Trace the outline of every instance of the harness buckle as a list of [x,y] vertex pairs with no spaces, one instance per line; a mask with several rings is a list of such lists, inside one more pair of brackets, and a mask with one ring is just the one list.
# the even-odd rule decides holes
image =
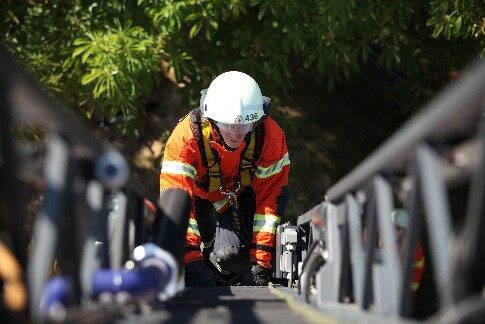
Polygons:
[[[235,190],[231,191],[233,190],[226,189],[222,186],[219,187],[220,192],[226,195],[231,205],[232,212],[232,216],[238,237],[241,237],[241,230],[245,228],[241,225],[241,223],[242,219],[239,210],[237,195],[241,190],[242,188],[240,182],[237,182],[237,186]],[[245,245],[240,245],[243,246]]]
[[221,185],[219,189],[222,194],[226,195],[229,200],[230,203],[233,208],[233,209],[237,210],[238,208],[237,193],[238,195],[242,188],[240,182],[237,182],[237,186],[235,190],[232,190],[226,189],[222,186]]

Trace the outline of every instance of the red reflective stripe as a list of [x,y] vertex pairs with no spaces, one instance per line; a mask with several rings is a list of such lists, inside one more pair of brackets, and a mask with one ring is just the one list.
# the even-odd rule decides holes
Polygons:
[[256,244],[269,246],[272,247],[274,246],[275,240],[275,234],[264,232],[255,232],[257,233],[253,233],[253,238],[252,242]]
[[198,251],[189,251],[191,252],[186,252],[184,255],[183,264],[185,265],[193,261],[200,260],[204,259],[203,258],[202,253]]
[[[271,263],[272,255],[270,252],[257,249],[252,249],[250,253],[251,260],[256,262],[262,266],[267,268],[271,268]],[[253,232],[253,238],[252,242],[258,245],[262,245],[267,246],[271,248],[274,247],[275,241],[275,234],[264,232]]]
[[199,247],[201,243],[201,237],[198,235],[192,232],[187,232],[185,242],[186,246],[192,246]]
[[264,267],[269,269],[272,267],[271,264],[271,253],[264,251],[254,249],[250,251],[250,256],[251,260]]

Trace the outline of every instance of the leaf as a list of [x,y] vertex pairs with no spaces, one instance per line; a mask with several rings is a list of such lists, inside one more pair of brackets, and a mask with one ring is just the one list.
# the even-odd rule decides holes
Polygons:
[[196,12],[198,13],[193,13],[188,15],[185,19],[185,21],[192,21],[197,19],[203,16],[202,15],[200,12]]
[[85,45],[83,46],[78,47],[73,51],[72,56],[74,58],[76,57],[91,47],[91,45]]
[[215,29],[217,30],[218,28],[218,22],[215,20],[211,20],[213,19],[209,20],[210,25]]
[[75,45],[76,46],[90,43],[90,41],[84,38],[78,38],[73,41],[73,45]]
[[89,73],[84,75],[81,80],[81,84],[84,85],[88,84],[89,83],[100,76],[103,72],[101,69],[94,69]]
[[92,53],[93,53],[94,49],[95,48],[91,47],[89,49],[85,51],[81,58],[81,62],[84,64]]
[[[100,97],[101,94],[106,91],[107,86],[106,88],[105,82],[102,81],[104,80],[99,80],[94,88],[92,94],[93,92],[93,97],[96,98]],[[109,99],[109,95],[108,93],[108,97]]]
[[189,34],[189,38],[193,38],[194,37],[198,34],[202,27],[203,23],[203,21],[200,21],[191,27]]
[[433,31],[432,36],[435,38],[439,37],[439,36],[443,30],[444,26],[444,24],[442,23],[438,25],[437,25]]
[[92,41],[95,41],[95,37],[93,33],[89,32],[86,32],[86,36]]
[[207,40],[210,41],[211,41],[212,38],[210,30],[207,28],[205,30],[205,35]]
[[267,4],[266,3],[262,6],[261,7],[258,14],[258,20],[262,20],[263,17],[265,13],[267,8]]
[[74,63],[75,59],[71,57],[68,57],[62,64],[62,69],[65,71],[69,69],[72,65]]

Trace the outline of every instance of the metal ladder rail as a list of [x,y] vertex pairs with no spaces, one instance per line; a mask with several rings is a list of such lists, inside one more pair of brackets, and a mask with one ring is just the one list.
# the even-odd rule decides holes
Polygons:
[[[465,169],[474,171],[458,172],[449,167],[444,169],[438,165],[439,157],[432,147],[424,143],[422,139],[438,142],[446,138],[446,132],[439,125],[438,121],[446,122],[452,126],[448,131],[458,130],[462,131],[475,122],[473,118],[481,113],[477,103],[482,99],[485,87],[485,60],[476,64],[472,69],[477,70],[471,72],[459,83],[451,86],[427,106],[425,110],[409,122],[346,177],[328,190],[325,204],[335,205],[335,209],[343,208],[341,200],[344,194],[350,233],[351,257],[354,291],[357,302],[362,308],[367,308],[370,303],[364,296],[370,292],[370,284],[362,292],[362,271],[356,271],[355,266],[362,268],[363,252],[359,231],[359,210],[361,206],[354,196],[355,192],[366,185],[373,174],[377,174],[384,171],[386,175],[396,170],[401,170],[408,165],[408,178],[413,177],[416,182],[410,192],[406,207],[410,212],[410,221],[412,233],[408,239],[408,246],[401,283],[392,289],[392,316],[409,316],[409,288],[413,251],[417,238],[417,233],[422,226],[419,215],[415,211],[419,204],[424,205],[426,222],[431,244],[433,266],[438,269],[437,284],[442,308],[449,306],[452,300],[450,285],[451,267],[449,250],[441,247],[449,243],[452,235],[448,198],[445,191],[448,183],[454,182],[473,172],[479,173],[476,164],[467,165]],[[467,216],[468,231],[473,234],[475,256],[477,252],[477,244],[480,240],[477,235],[477,229],[470,225],[472,217],[482,227],[483,223],[477,215],[483,214],[483,207],[474,212],[469,202],[468,213],[476,216]],[[318,206],[298,218],[297,224],[310,223],[317,213]],[[476,197],[483,196],[483,186],[475,185],[472,194],[476,205],[480,205]],[[378,185],[382,197],[388,191],[385,178],[381,178]],[[483,130],[476,143],[483,149]],[[388,199],[381,199],[378,208],[382,209]],[[388,251],[384,261],[396,258]],[[385,211],[381,211],[379,215],[386,215],[390,209],[384,206]],[[387,240],[393,240],[387,225]],[[335,228],[329,225],[328,229],[336,233]],[[324,213],[320,213],[323,219],[329,217]],[[403,153],[400,158],[395,159],[399,152]],[[381,223],[387,220],[380,216]],[[367,282],[370,276],[366,274]],[[367,255],[367,264],[370,259]]]

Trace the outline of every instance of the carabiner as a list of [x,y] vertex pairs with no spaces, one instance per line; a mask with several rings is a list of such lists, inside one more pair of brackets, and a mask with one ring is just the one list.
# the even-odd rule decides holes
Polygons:
[[237,188],[233,191],[229,190],[225,190],[223,186],[220,186],[219,191],[220,189],[220,192],[226,195],[229,200],[230,203],[233,208],[233,209],[237,210],[238,208],[237,194],[242,190],[240,182],[237,182]]

